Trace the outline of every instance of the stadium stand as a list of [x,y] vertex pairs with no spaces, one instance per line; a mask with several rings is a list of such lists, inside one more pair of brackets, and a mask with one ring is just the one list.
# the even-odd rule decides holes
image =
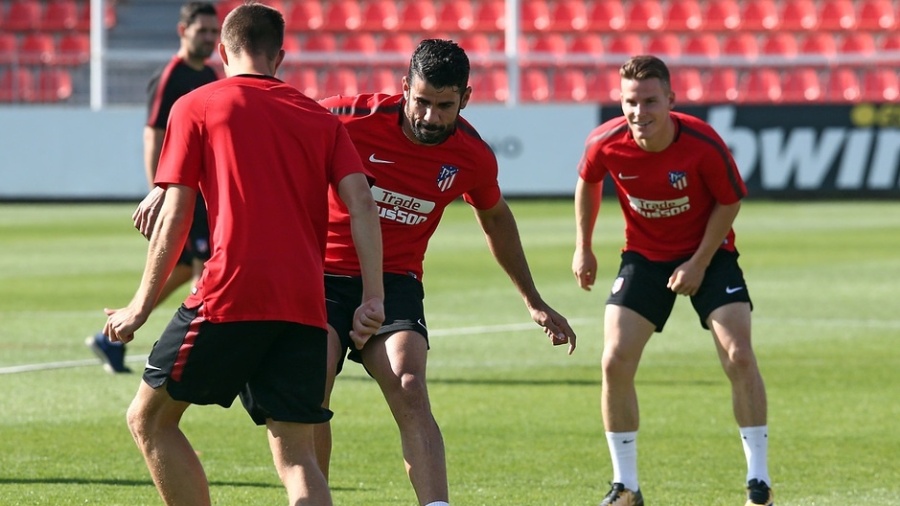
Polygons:
[[[681,103],[853,101],[868,100],[897,100],[897,68],[900,64],[900,0],[521,0],[519,60],[523,100],[614,103],[618,97],[616,69],[630,54],[649,52],[665,58],[678,76],[675,85]],[[268,0],[284,12],[289,34],[285,44],[289,56],[283,72],[318,97],[337,89],[389,88],[386,78],[401,74],[417,41],[426,37],[449,37],[460,42],[470,54],[473,66],[473,83],[490,88],[476,91],[476,101],[501,101],[510,94],[504,58],[506,15],[505,0]],[[0,102],[86,101],[90,48],[88,32],[90,13],[89,0],[0,0],[0,72],[6,85]],[[172,17],[181,0],[108,0],[103,18],[109,48],[163,53],[158,41],[165,40],[170,48]],[[125,103],[142,103],[146,77],[160,62],[119,60],[109,64],[114,88],[126,74],[137,74],[129,91],[110,90],[113,98]],[[44,93],[40,83],[45,70],[66,70],[72,93]],[[222,18],[243,0],[222,0],[218,4]]]

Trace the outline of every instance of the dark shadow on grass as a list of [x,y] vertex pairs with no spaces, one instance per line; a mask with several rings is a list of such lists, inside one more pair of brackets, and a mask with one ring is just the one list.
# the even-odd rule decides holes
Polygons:
[[[539,379],[511,378],[507,379],[497,378],[488,379],[480,378],[428,378],[428,384],[466,385],[511,386],[599,386],[603,383],[600,379],[573,379],[569,378]],[[636,385],[669,386],[681,387],[686,386],[720,386],[728,382],[724,380],[685,380],[675,381],[653,380],[643,380],[637,379]],[[356,376],[339,377],[337,381],[375,381],[368,377]]]
[[[62,477],[48,478],[5,478],[0,478],[0,485],[5,484],[19,485],[30,484],[59,485],[98,485],[142,487],[154,487],[154,483],[150,480],[127,480],[105,479],[67,478]],[[211,480],[209,486],[222,486],[244,488],[283,488],[281,484],[277,482],[268,483],[223,481]],[[362,490],[358,487],[337,487],[331,486],[331,491],[339,491]]]

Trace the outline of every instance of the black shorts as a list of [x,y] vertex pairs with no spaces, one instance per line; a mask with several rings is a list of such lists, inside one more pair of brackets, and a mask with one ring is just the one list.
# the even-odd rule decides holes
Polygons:
[[[404,330],[412,330],[424,336],[427,344],[428,339],[427,326],[424,314],[424,289],[421,281],[411,275],[385,273],[383,277],[385,296],[384,305],[386,318],[384,324],[375,335],[381,335]],[[335,329],[341,341],[342,349],[336,371],[341,372],[345,356],[358,363],[362,363],[361,352],[355,348],[349,335],[352,325],[354,312],[360,306],[362,295],[362,277],[325,274],[326,304],[329,324]]]
[[[677,294],[667,287],[668,279],[677,267],[688,259],[669,262],[654,262],[635,252],[626,251],[621,254],[620,269],[606,303],[630,308],[646,318],[656,326],[656,331],[661,332],[674,306]],[[747,302],[752,304],[743,274],[737,262],[739,253],[719,249],[714,255],[698,291],[691,299],[692,304],[699,317],[702,327],[708,329],[707,320],[712,311],[724,305],[735,302]]]
[[178,264],[183,265],[192,265],[194,258],[204,262],[210,258],[211,252],[210,235],[207,209],[202,195],[198,191],[191,227],[185,245],[179,257]]
[[321,407],[324,400],[327,354],[327,334],[325,329],[285,321],[256,321],[217,323],[206,321],[202,314],[202,307],[189,309],[181,305],[148,356],[143,379],[150,387],[158,388],[164,385],[173,399],[194,404],[217,404],[228,408],[239,394],[244,403],[256,423],[263,424],[267,417],[277,421],[306,423],[321,423],[329,420],[333,413]]

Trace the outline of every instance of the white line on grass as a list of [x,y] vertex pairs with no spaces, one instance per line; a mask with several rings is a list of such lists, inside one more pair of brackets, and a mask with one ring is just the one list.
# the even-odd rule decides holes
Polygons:
[[[0,368],[0,375],[27,372],[56,369],[100,365],[103,363],[98,359],[86,359],[82,360],[64,361],[21,365],[5,367]],[[146,360],[147,355],[135,355],[126,358],[126,362],[142,362]]]

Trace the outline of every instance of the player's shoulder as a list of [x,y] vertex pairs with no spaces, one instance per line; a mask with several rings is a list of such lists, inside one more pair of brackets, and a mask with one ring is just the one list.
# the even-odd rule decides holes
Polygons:
[[678,111],[671,111],[671,116],[679,125],[679,130],[680,134],[685,134],[706,143],[718,144],[722,144],[723,142],[720,136],[711,125],[702,119],[693,115]]
[[593,146],[597,147],[614,142],[622,138],[622,136],[628,132],[628,125],[625,116],[617,116],[606,121],[593,129],[586,138],[585,144],[588,146]]
[[453,138],[455,141],[463,143],[465,147],[460,149],[483,157],[494,158],[494,154],[492,149],[488,143],[481,136],[475,127],[463,117],[459,116],[457,120],[456,128],[456,132]]
[[346,122],[368,118],[378,118],[389,117],[394,118],[399,114],[402,107],[402,95],[391,95],[380,93],[371,94],[367,93],[353,96],[344,96],[340,95],[329,97],[319,100],[319,104]]

